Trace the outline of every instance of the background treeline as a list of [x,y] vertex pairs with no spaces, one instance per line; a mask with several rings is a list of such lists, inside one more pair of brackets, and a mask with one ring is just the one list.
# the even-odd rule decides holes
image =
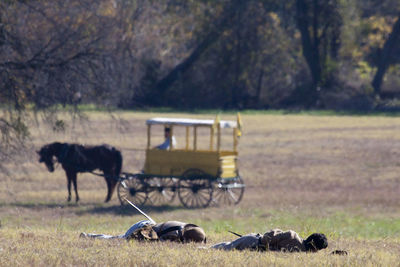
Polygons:
[[258,109],[303,108],[369,110],[400,107],[396,99],[400,86],[400,5],[398,0],[225,0],[218,1],[202,0],[0,0],[0,160],[19,150],[29,134],[30,125],[40,114],[57,130],[64,130],[65,124],[56,116],[58,107],[77,107],[81,104],[93,104],[109,108],[138,109],[148,107],[170,107],[178,109],[216,108],[221,109]]
[[381,104],[382,98],[394,98],[398,92],[400,83],[400,24],[399,19],[400,5],[398,0],[228,0],[221,1],[187,0],[1,0],[0,8],[0,101],[19,109],[30,103],[36,109],[45,109],[55,104],[93,103],[120,108],[139,108],[145,106],[166,106],[178,108],[222,108],[226,109],[247,108],[284,108],[292,106],[300,107],[369,109]]

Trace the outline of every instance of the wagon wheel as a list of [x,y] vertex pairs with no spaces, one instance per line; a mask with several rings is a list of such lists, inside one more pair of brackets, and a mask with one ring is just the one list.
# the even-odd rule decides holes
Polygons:
[[238,177],[234,179],[225,180],[220,180],[214,184],[213,199],[214,202],[218,205],[234,205],[238,204],[241,200],[243,196],[245,188],[244,181],[240,178],[242,177]]
[[178,195],[181,202],[185,207],[190,208],[194,208],[207,207],[210,203],[212,199],[212,195],[213,189],[211,185],[210,180],[204,172],[200,170],[194,169],[189,169],[183,174],[183,178],[179,180],[178,189]]
[[118,197],[122,206],[128,204],[126,200],[123,198],[125,198],[132,202],[136,205],[143,205],[146,201],[148,197],[146,189],[143,183],[139,178],[137,175],[131,175],[127,174],[126,177],[119,182],[117,190],[118,192]]
[[155,178],[152,178],[147,181],[148,185],[148,198],[151,203],[155,205],[166,203],[169,203],[173,201],[176,195],[176,190],[177,186],[174,178],[169,177],[165,178],[153,177]]

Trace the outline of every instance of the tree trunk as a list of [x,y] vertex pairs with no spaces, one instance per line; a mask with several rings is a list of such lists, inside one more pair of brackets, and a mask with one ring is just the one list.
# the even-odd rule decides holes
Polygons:
[[264,69],[262,68],[259,75],[256,90],[256,107],[259,108],[261,107],[261,94],[262,82],[264,74]]
[[166,90],[185,72],[191,67],[206,50],[209,46],[213,44],[218,38],[220,34],[220,31],[215,30],[208,35],[193,51],[185,60],[176,66],[163,78],[156,84],[156,91],[158,95],[156,103],[158,105],[160,105],[162,100],[164,99]]
[[313,32],[313,39],[309,31],[309,27],[310,27],[308,11],[309,7],[305,0],[297,0],[296,3],[297,18],[297,22],[298,28],[301,34],[302,48],[303,55],[309,67],[312,77],[313,82],[309,98],[311,96],[312,102],[316,101],[316,94],[318,85],[321,80],[321,70],[319,50],[319,42],[318,31],[319,23],[317,18],[319,10],[317,1],[314,0],[313,5],[313,20],[312,24]]
[[188,70],[211,45],[217,41],[220,36],[229,25],[231,20],[234,15],[236,10],[237,4],[240,4],[241,0],[232,0],[230,4],[226,7],[219,21],[218,18],[212,30],[208,34],[193,51],[190,55],[179,64],[172,69],[165,77],[158,81],[155,87],[158,95],[156,99],[157,99],[155,104],[160,105],[165,96],[167,89],[184,73]]
[[396,22],[393,27],[392,31],[385,43],[381,53],[381,56],[379,60],[376,73],[372,82],[372,85],[374,89],[374,94],[379,96],[381,93],[381,88],[384,76],[388,68],[392,63],[392,58],[396,49],[396,47],[400,41],[400,13]]

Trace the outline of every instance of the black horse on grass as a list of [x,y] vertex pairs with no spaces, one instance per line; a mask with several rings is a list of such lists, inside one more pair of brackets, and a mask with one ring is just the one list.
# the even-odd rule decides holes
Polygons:
[[80,201],[77,188],[77,173],[87,172],[91,172],[97,169],[102,171],[107,184],[108,192],[105,202],[108,202],[111,198],[119,177],[122,167],[122,155],[120,151],[108,145],[94,146],[85,146],[77,144],[55,142],[43,146],[38,153],[40,157],[39,162],[44,162],[47,168],[50,172],[54,172],[54,157],[62,166],[66,173],[68,184],[68,201],[71,201],[71,180],[73,184],[76,196],[76,202]]

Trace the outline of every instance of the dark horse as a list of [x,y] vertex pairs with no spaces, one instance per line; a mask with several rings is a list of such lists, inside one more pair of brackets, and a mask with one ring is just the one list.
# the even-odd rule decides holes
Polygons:
[[68,184],[68,201],[71,201],[71,180],[73,183],[77,202],[79,201],[79,197],[77,187],[77,173],[84,172],[91,172],[96,169],[102,170],[107,185],[108,191],[105,202],[108,202],[111,198],[119,177],[122,167],[122,156],[120,151],[108,145],[94,146],[86,146],[74,144],[54,142],[43,146],[38,153],[40,157],[39,162],[44,162],[47,168],[50,172],[54,172],[54,157],[62,166],[66,173]]

